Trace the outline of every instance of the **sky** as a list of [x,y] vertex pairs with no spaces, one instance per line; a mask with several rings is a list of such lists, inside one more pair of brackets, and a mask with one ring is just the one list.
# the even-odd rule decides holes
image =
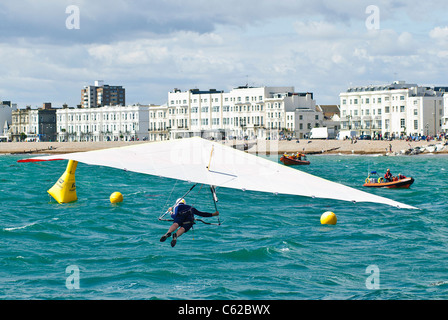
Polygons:
[[390,83],[396,79],[420,85],[448,85],[448,25],[447,6],[444,0],[421,1],[413,0],[338,0],[280,0],[127,0],[2,0],[0,4],[0,61],[1,65],[0,100],[10,100],[21,108],[26,106],[41,107],[44,102],[51,102],[55,108],[67,103],[71,108],[81,103],[81,88],[102,79],[105,84],[123,86],[126,90],[126,104],[166,104],[168,93],[175,88],[185,91],[191,88],[229,90],[241,85],[258,86],[294,86],[296,92],[313,92],[317,104],[339,104],[339,94],[349,87]]

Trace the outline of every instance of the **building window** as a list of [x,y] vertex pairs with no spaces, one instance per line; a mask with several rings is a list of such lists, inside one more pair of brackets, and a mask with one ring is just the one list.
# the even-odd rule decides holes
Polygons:
[[405,128],[405,119],[400,119],[400,125],[402,129]]
[[377,120],[377,128],[380,129],[382,128],[382,124],[381,120]]
[[414,120],[414,130],[418,130],[418,120]]
[[369,121],[365,121],[365,127],[366,129],[370,129],[371,127],[371,122]]

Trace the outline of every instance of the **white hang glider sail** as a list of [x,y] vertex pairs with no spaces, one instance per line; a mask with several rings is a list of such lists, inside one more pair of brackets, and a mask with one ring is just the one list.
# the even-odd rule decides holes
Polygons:
[[309,174],[251,154],[214,142],[195,137],[186,139],[172,140],[161,142],[153,142],[123,147],[58,155],[44,156],[21,160],[18,162],[26,162],[60,160],[72,160],[91,165],[97,165],[111,167],[136,172],[214,186],[279,194],[285,194],[359,202],[370,202],[386,204],[400,208],[415,209],[418,208],[365,192]]

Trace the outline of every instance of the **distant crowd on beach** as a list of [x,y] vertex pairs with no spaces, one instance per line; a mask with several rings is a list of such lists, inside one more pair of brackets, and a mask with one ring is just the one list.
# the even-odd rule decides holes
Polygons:
[[393,134],[392,136],[387,138],[383,138],[382,134],[379,134],[373,137],[373,138],[367,135],[363,135],[359,137],[355,136],[350,138],[348,137],[344,138],[344,140],[351,140],[352,144],[357,142],[357,140],[383,140],[390,141],[394,140],[417,141],[437,141],[446,143],[447,139],[447,133],[440,133],[434,136],[431,135],[425,136],[418,135],[420,136],[414,136],[408,135],[410,136],[402,135],[396,138]]

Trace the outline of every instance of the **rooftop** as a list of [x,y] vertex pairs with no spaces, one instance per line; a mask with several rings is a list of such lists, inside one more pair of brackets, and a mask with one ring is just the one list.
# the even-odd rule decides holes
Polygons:
[[411,84],[407,83],[404,81],[394,81],[392,84],[380,85],[358,86],[360,87],[351,87],[347,89],[347,92],[358,92],[377,91],[393,90],[402,89],[407,89],[415,87],[417,87],[417,84]]
[[395,81],[391,84],[383,85],[371,85],[367,86],[351,87],[347,89],[346,93],[366,92],[385,91],[409,89],[413,90],[412,96],[432,96],[436,95],[439,96],[445,92],[448,92],[448,87],[444,86],[419,86],[416,84],[411,84],[404,81]]

